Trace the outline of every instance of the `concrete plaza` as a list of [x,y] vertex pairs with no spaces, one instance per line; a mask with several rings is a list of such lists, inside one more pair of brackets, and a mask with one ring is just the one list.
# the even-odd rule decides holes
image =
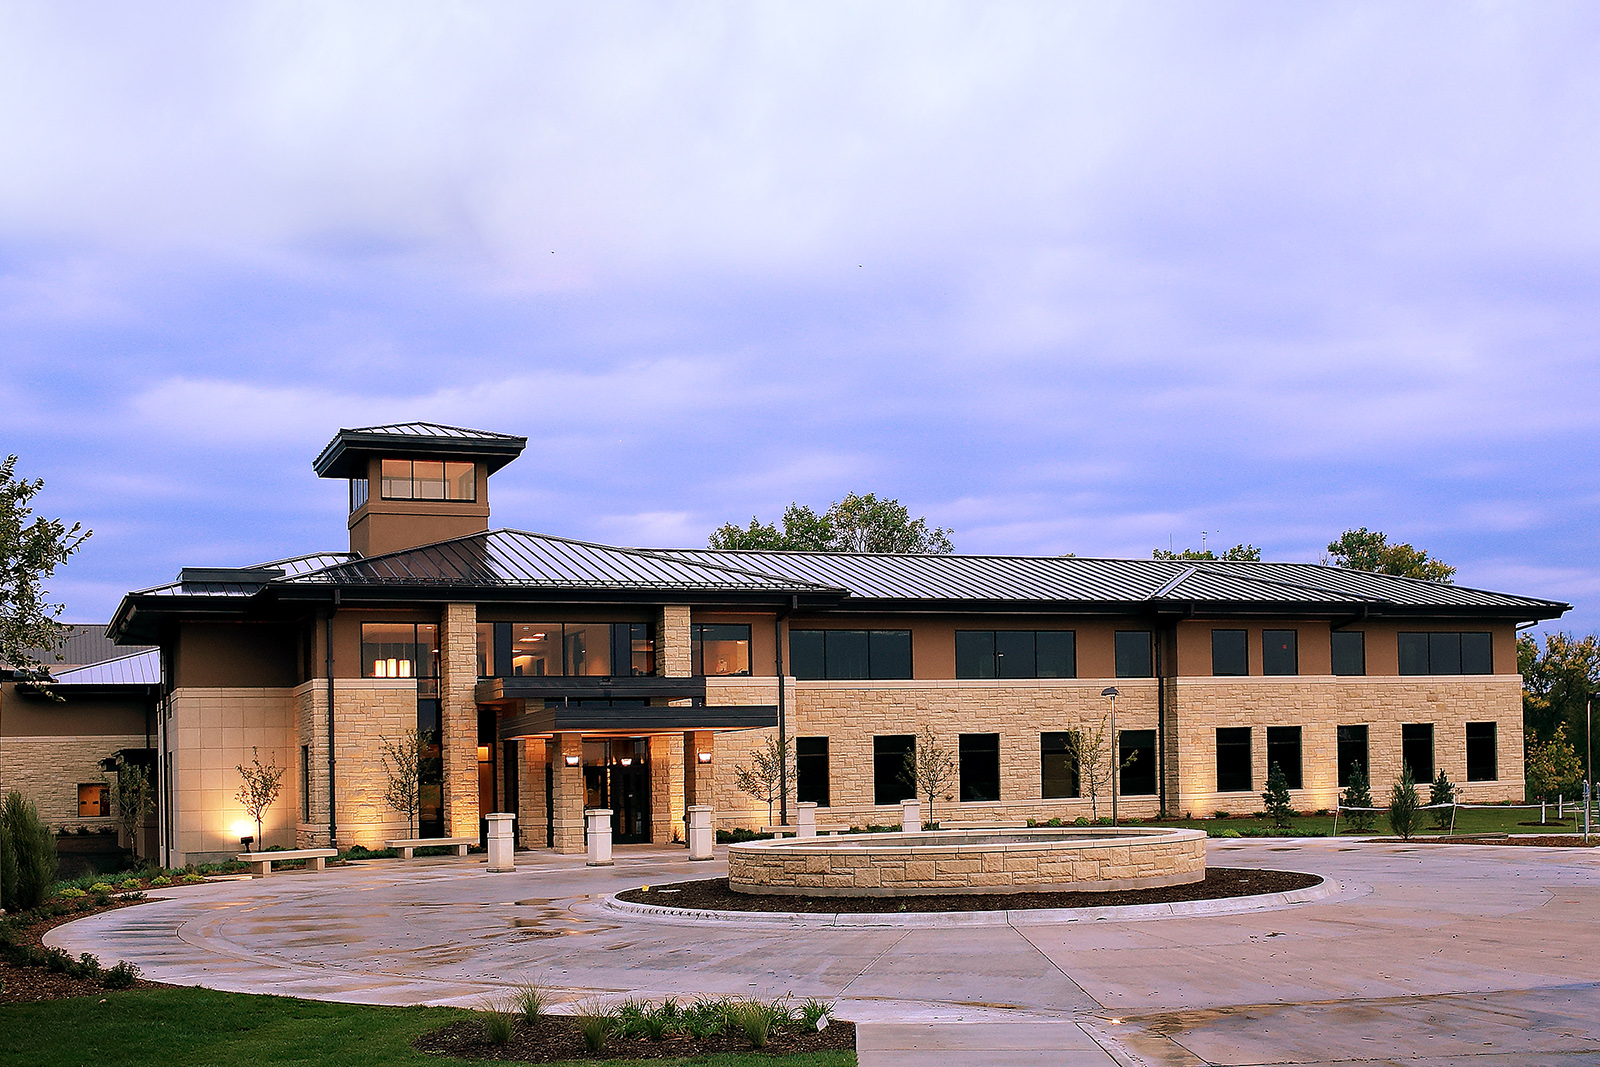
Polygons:
[[1302,840],[1209,842],[1210,865],[1306,870],[1331,880],[1321,899],[1257,911],[1223,901],[1213,914],[1058,921],[1016,913],[980,924],[885,916],[868,924],[671,921],[609,909],[604,897],[625,888],[723,874],[723,862],[689,864],[681,848],[618,848],[615,867],[587,868],[581,858],[525,852],[514,874],[489,874],[479,858],[372,862],[312,875],[292,873],[164,891],[158,901],[60,926],[46,940],[64,949],[135,961],[152,980],[366,1003],[483,1005],[522,981],[537,980],[568,1000],[721,994],[835,999],[839,1016],[858,1022],[861,1067],[916,1064],[1123,1065],[1277,1064],[1550,1065],[1600,1064],[1600,850]]

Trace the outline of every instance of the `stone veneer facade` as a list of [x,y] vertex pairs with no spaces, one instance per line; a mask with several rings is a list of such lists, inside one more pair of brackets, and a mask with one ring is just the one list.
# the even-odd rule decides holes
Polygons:
[[0,784],[7,793],[17,791],[33,801],[41,819],[52,827],[75,826],[116,826],[114,816],[80,816],[76,786],[84,784],[115,785],[115,773],[103,771],[99,762],[124,749],[144,749],[147,743],[146,734],[7,736],[0,740]]

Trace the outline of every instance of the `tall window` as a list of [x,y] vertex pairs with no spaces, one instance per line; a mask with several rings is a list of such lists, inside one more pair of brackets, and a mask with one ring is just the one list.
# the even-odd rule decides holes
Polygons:
[[796,801],[815,803],[823,808],[829,806],[830,800],[829,788],[828,737],[796,737]]
[[1432,723],[1402,724],[1402,756],[1406,764],[1410,766],[1414,780],[1419,784],[1431,782],[1434,776],[1434,755],[1433,751],[1434,727]]
[[350,509],[352,513],[366,503],[369,495],[369,479],[365,476],[353,477],[349,479],[349,499]]
[[1466,738],[1466,768],[1468,781],[1494,781],[1498,779],[1497,753],[1497,723],[1492,722],[1469,722],[1465,724]]
[[1249,792],[1253,790],[1251,750],[1251,727],[1236,728],[1217,728],[1216,733],[1216,759],[1217,791],[1222,792]]
[[1046,799],[1078,798],[1081,790],[1076,742],[1074,732],[1060,731],[1042,733],[1040,746],[1041,766],[1041,798]]
[[362,623],[362,658],[363,678],[435,678],[439,676],[439,645],[437,624],[420,623]]
[[1211,634],[1212,642],[1213,676],[1244,676],[1249,674],[1247,647],[1247,631],[1232,629],[1212,629]]
[[750,652],[751,628],[749,624],[721,624],[697,623],[691,627],[693,673],[697,676],[742,676],[751,674],[751,659]]
[[476,468],[473,462],[396,459],[382,459],[381,464],[381,498],[388,500],[441,500],[476,502]]
[[1398,636],[1399,673],[1403,675],[1424,675],[1493,674],[1492,634],[1485,632],[1401,632]]
[[1339,630],[1330,632],[1332,674],[1343,676],[1363,676],[1366,672],[1365,668],[1364,633],[1360,631]]
[[1359,765],[1363,775],[1370,778],[1368,747],[1368,726],[1364,724],[1356,725],[1338,725],[1337,730],[1337,783],[1340,788],[1348,787],[1352,766]]
[[303,822],[309,823],[311,819],[311,797],[310,749],[308,745],[302,745],[300,749],[301,761],[301,818]]
[[962,802],[996,801],[1000,799],[999,735],[995,733],[961,734],[958,739],[960,798]]
[[1125,796],[1152,795],[1157,794],[1156,730],[1125,730],[1120,732],[1118,747],[1119,753],[1120,793]]
[[882,735],[873,737],[874,753],[874,804],[879,805],[891,805],[915,797],[914,783],[907,771],[907,757],[914,759],[915,735]]
[[1269,774],[1272,763],[1277,763],[1283,773],[1287,783],[1287,788],[1297,790],[1302,788],[1302,765],[1301,726],[1278,726],[1267,728],[1266,737],[1268,768]]
[[1298,675],[1297,638],[1297,630],[1264,630],[1262,637],[1263,661],[1263,675]]
[[956,678],[1076,678],[1075,635],[1074,631],[956,631]]
[[563,676],[602,677],[654,675],[655,657],[651,625],[644,623],[595,623],[521,622],[480,624],[478,635],[479,669],[495,676],[524,677]]
[[907,679],[912,677],[910,630],[791,630],[789,636],[790,668],[797,679]]
[[1151,635],[1150,631],[1117,631],[1114,636],[1114,648],[1116,676],[1120,678],[1153,677]]

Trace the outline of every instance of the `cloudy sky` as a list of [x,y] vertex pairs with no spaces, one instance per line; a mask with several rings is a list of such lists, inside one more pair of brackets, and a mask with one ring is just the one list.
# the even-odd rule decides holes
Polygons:
[[51,586],[71,621],[105,620],[123,591],[171,579],[181,565],[238,565],[344,544],[345,485],[313,478],[309,461],[338,428],[417,418],[527,435],[529,450],[492,484],[495,524],[624,544],[697,545],[719,523],[874,490],[953,530],[958,551],[1147,556],[1153,547],[1253,542],[1274,560],[1315,560],[1345,527],[1379,528],[1459,566],[1461,583],[1573,601],[1565,628],[1600,628],[1597,305],[1600,273],[1600,8],[1588,3],[1102,3],[403,4],[379,3],[0,5],[0,446],[48,484],[38,508],[94,527],[94,537]]

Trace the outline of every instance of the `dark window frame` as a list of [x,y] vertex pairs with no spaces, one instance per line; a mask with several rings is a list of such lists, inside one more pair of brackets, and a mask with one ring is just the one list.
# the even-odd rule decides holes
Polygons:
[[[1001,799],[1002,788],[1000,758],[1000,733],[961,733],[957,740],[959,796],[960,803],[975,803],[996,802]],[[990,791],[991,784],[993,796],[982,795]]]
[[[691,623],[691,674],[696,677],[748,677],[753,675],[753,629],[750,623]],[[743,637],[718,637],[717,641],[730,641],[736,644],[742,641],[745,647],[745,666],[743,670],[711,675],[706,675],[704,667],[704,648],[706,631],[711,628],[742,629]]]
[[1348,758],[1359,745],[1360,752],[1359,762],[1363,773],[1368,779],[1370,789],[1370,728],[1368,724],[1337,724],[1336,729],[1336,783],[1339,788],[1347,788],[1349,784],[1350,765],[1358,760]]
[[[1262,660],[1262,672],[1264,676],[1286,677],[1299,675],[1298,647],[1298,629],[1267,629],[1263,628],[1261,642]],[[1276,647],[1277,643],[1282,641],[1282,637],[1273,635],[1288,635],[1287,648]]]
[[[1048,731],[1040,733],[1040,789],[1041,799],[1080,799],[1082,794],[1081,772],[1078,756],[1077,731]],[[1053,791],[1057,781],[1064,781],[1066,792]],[[1057,760],[1060,774],[1052,774],[1052,760]]]
[[[965,680],[1006,679],[1077,678],[1076,629],[1056,630],[959,630],[955,632],[956,654],[956,678]],[[1005,653],[1000,652],[1001,635],[1028,635],[1031,639],[1031,651],[1026,669],[1001,663],[1003,655],[1015,657],[1015,652]],[[1040,645],[1046,634],[1050,638],[1065,637],[1064,648],[1055,651],[1064,654],[1067,669],[1066,673],[1042,673]],[[1010,673],[1001,673],[1004,666],[1012,667]]]
[[1285,776],[1290,790],[1299,790],[1303,788],[1303,733],[1301,725],[1286,726],[1266,726],[1267,768],[1269,775],[1273,763],[1277,762]]
[[[831,790],[829,758],[829,740],[827,736],[800,736],[795,738],[796,754],[796,802],[810,802],[822,807],[830,807]],[[820,789],[812,788],[820,782]]]
[[[397,457],[379,459],[380,483],[380,499],[387,501],[419,501],[457,503],[476,503],[478,476],[475,462],[456,460],[412,459]],[[444,495],[436,497],[418,495],[417,487],[420,480],[416,475],[416,464],[420,463],[442,463],[441,474]],[[468,496],[453,495],[459,477],[465,473],[461,468],[469,468],[472,475],[472,494]],[[392,476],[384,472],[384,464],[406,464],[406,473],[403,477],[397,473]],[[403,492],[397,490],[402,483],[408,488]],[[390,491],[392,482],[396,491]],[[452,476],[452,468],[456,469]]]
[[[1130,631],[1116,630],[1114,634],[1114,664],[1115,676],[1119,678],[1154,678],[1154,663],[1153,630],[1136,630]],[[1134,649],[1130,647],[1125,650],[1125,644],[1131,647],[1132,641],[1124,642],[1123,638],[1134,638],[1140,637],[1144,638],[1142,656],[1143,666],[1137,671],[1130,670],[1125,672],[1124,667],[1125,660],[1133,658]]]
[[911,734],[873,735],[874,806],[888,806],[900,804],[904,800],[917,798],[914,782],[906,781],[904,761],[906,751],[910,751],[915,759],[916,734]]
[[[1253,736],[1251,727],[1217,727],[1216,732],[1216,792],[1221,793],[1248,793],[1254,791],[1253,757]],[[1244,761],[1242,768],[1232,761],[1225,767],[1225,757],[1235,762],[1242,752]]]
[[[1365,632],[1354,630],[1332,630],[1330,634],[1330,670],[1333,675],[1344,677],[1366,677],[1365,642]],[[1340,670],[1342,663],[1348,664],[1349,650],[1342,652],[1338,649],[1342,639],[1346,645],[1351,644],[1349,638],[1354,638],[1356,647],[1356,661],[1360,665],[1358,670]]]
[[[1212,676],[1217,677],[1236,677],[1249,675],[1248,651],[1248,630],[1238,629],[1212,628],[1211,633],[1212,657]],[[1237,656],[1239,662],[1231,664],[1227,661]],[[1241,669],[1222,669],[1230,666],[1237,666]],[[1228,647],[1237,641],[1237,648]],[[1224,640],[1218,641],[1223,635],[1227,635]]]
[[[97,783],[78,783],[76,787],[78,818],[99,818],[108,817],[112,814],[109,784],[104,782]],[[85,812],[86,798],[86,790],[93,799],[89,803],[98,810]]]
[[[1494,673],[1493,633],[1489,631],[1401,631],[1396,634],[1398,674],[1408,676],[1438,676],[1489,675]],[[1482,666],[1484,670],[1467,670],[1468,664]]]
[[[1403,763],[1410,766],[1414,781],[1419,786],[1433,781],[1436,770],[1436,731],[1434,723],[1402,723],[1401,728],[1401,750]],[[1412,758],[1413,753],[1420,749],[1425,735],[1427,746],[1427,763],[1425,769],[1419,765],[1419,761]]]
[[[421,640],[421,628],[432,627],[435,642],[440,641],[439,624],[430,623],[369,620],[360,622],[360,649],[362,678],[413,680],[423,679],[436,680],[441,676],[440,650]],[[367,627],[412,627],[412,639],[408,642],[368,641]],[[409,647],[413,651],[408,661],[402,656],[380,656],[375,660],[369,660],[368,648],[392,645],[397,650]],[[396,673],[375,673],[376,663],[397,660]],[[400,672],[400,662],[408,662],[413,665],[409,674]],[[427,673],[418,668],[425,666],[429,669]]]
[[1156,758],[1156,731],[1152,729],[1118,731],[1118,769],[1120,793],[1123,797],[1159,795],[1158,769]]
[[[1465,743],[1466,781],[1471,782],[1481,782],[1498,781],[1498,723],[1494,721],[1469,722],[1465,723]],[[1488,749],[1486,757],[1483,751],[1485,742]],[[1482,773],[1486,763],[1488,768],[1488,774]]]
[[[834,627],[793,629],[788,634],[790,672],[799,680],[834,680],[855,681],[878,680],[909,680],[915,677],[914,644],[911,629],[868,629]],[[849,650],[845,638],[832,635],[849,635],[853,640],[858,634],[863,638],[865,651],[865,668],[863,673],[843,673],[855,657],[844,659]],[[815,670],[815,658],[819,649],[811,646],[820,643],[820,674]],[[803,650],[799,658],[795,654],[795,640],[798,635]]]

